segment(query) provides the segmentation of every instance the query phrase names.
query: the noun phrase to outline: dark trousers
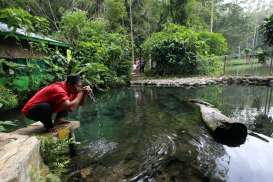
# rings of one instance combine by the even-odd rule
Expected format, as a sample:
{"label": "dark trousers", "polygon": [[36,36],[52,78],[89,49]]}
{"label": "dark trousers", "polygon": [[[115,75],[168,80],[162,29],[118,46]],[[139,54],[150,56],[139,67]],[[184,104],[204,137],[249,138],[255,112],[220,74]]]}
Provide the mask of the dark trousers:
{"label": "dark trousers", "polygon": [[[26,116],[28,118],[35,121],[41,121],[46,129],[49,129],[54,127],[54,124],[52,120],[52,114],[53,114],[51,106],[47,103],[41,103],[36,105],[31,108]],[[66,111],[61,111],[63,112],[58,112],[55,119],[56,121],[56,119],[64,117],[68,115],[68,112]]]}
{"label": "dark trousers", "polygon": [[140,73],[144,73],[144,69],[145,65],[143,64],[144,65],[140,65]]}

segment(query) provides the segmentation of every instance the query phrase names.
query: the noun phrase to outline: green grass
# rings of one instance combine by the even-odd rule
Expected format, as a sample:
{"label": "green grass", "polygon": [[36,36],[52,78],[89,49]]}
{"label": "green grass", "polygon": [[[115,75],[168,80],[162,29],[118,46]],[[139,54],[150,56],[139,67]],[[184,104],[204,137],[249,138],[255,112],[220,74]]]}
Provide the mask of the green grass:
{"label": "green grass", "polygon": [[267,76],[271,75],[269,67],[261,64],[246,64],[242,65],[228,65],[226,68],[226,75],[252,75],[263,76]]}
{"label": "green grass", "polygon": [[229,65],[245,65],[254,64],[258,64],[258,59],[254,58],[252,58],[250,62],[251,63],[247,63],[245,59],[227,59],[227,60],[226,64]]}

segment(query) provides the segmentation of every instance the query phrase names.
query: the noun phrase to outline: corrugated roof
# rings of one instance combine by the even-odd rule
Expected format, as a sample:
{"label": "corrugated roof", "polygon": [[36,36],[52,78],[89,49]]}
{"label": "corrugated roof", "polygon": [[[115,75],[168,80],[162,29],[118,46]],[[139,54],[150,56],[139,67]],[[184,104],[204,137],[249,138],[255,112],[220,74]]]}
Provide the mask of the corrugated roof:
{"label": "corrugated roof", "polygon": [[[34,33],[29,33],[25,30],[20,28],[17,28],[15,32],[19,39],[23,39],[28,40],[39,42],[39,41],[43,41],[48,43],[54,45],[65,47],[70,47],[69,44],[59,41],[52,39],[43,35],[39,35]],[[9,33],[13,32],[13,28],[9,28],[7,25],[7,24],[0,22],[0,34],[5,35]]]}

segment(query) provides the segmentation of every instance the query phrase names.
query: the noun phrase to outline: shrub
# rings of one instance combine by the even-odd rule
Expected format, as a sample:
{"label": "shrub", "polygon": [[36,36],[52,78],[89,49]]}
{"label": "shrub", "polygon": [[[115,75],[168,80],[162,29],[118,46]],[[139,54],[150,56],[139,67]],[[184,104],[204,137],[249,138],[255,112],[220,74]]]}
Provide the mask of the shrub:
{"label": "shrub", "polygon": [[222,34],[209,32],[199,32],[198,34],[198,38],[205,43],[208,47],[208,54],[210,55],[214,54],[219,56],[225,54],[227,51],[227,44],[226,40]]}
{"label": "shrub", "polygon": [[48,58],[43,60],[44,64],[45,62],[45,67],[44,69],[46,74],[48,78],[47,82],[48,81],[53,81],[60,80],[58,81],[64,80],[66,75],[69,71],[69,64],[67,60],[63,55],[58,52],[54,52],[56,53],[52,53]]}
{"label": "shrub", "polygon": [[9,132],[11,127],[12,128],[15,126],[17,126],[14,122],[10,121],[0,121],[0,132]]}
{"label": "shrub", "polygon": [[266,60],[266,53],[264,52],[259,52],[257,53],[258,63],[265,64]]}
{"label": "shrub", "polygon": [[222,73],[223,69],[223,65],[220,59],[220,57],[214,56],[208,56],[210,57],[199,55],[197,61],[198,59],[198,63],[197,72],[204,75],[220,75]]}
{"label": "shrub", "polygon": [[60,176],[65,173],[70,163],[69,145],[72,143],[71,139],[60,140],[56,139],[55,139],[51,136],[47,136],[45,137],[39,137],[41,144],[40,149],[41,155],[45,163],[49,168],[52,173],[58,176]]}
{"label": "shrub", "polygon": [[79,38],[82,34],[82,28],[86,25],[87,21],[87,13],[83,11],[79,10],[77,11],[66,11],[62,17],[61,22],[61,29],[64,37],[70,44],[75,45],[78,43],[79,39]]}
{"label": "shrub", "polygon": [[[107,87],[126,83],[129,78],[131,64],[129,52],[129,42],[127,36],[123,34],[119,33],[111,33],[109,30],[109,23],[103,19],[92,20],[88,20],[86,13],[81,11],[77,11],[71,12],[69,11],[63,16],[62,21],[62,29],[64,35],[68,37],[73,39],[72,43],[73,43],[76,49],[74,56],[75,59],[73,64],[71,67],[71,72],[77,73],[80,72],[85,74],[87,79],[92,83],[90,84],[99,85],[102,87]],[[84,69],[82,68],[87,67]]]}
{"label": "shrub", "polygon": [[265,22],[262,26],[262,30],[265,38],[265,42],[270,46],[273,46],[273,13],[269,18],[265,19]]}
{"label": "shrub", "polygon": [[18,106],[18,102],[17,97],[12,91],[8,89],[3,86],[0,86],[0,109],[6,110],[14,108],[17,106]]}
{"label": "shrub", "polygon": [[114,83],[115,81],[115,77],[113,73],[104,65],[100,63],[86,63],[83,67],[79,69],[79,73],[82,74],[84,74],[84,76],[89,84],[93,86],[99,86],[110,85]]}
{"label": "shrub", "polygon": [[180,41],[172,39],[173,40],[169,39],[170,40],[165,40],[155,45],[154,46],[151,51],[151,57],[155,60],[157,60],[156,68],[155,68],[157,72],[159,75],[180,74],[186,75],[195,74],[197,70],[197,68],[196,46],[190,46],[186,43],[184,41]]}
{"label": "shrub", "polygon": [[169,24],[164,28],[162,32],[154,33],[150,38],[146,40],[142,46],[145,51],[145,55],[147,56],[150,54],[153,61],[156,61],[155,73],[161,75],[181,75],[204,74],[211,74],[215,72],[219,69],[219,60],[214,58],[215,53],[217,55],[222,53],[226,51],[226,41],[221,35],[212,33],[202,32],[195,32],[183,26],[173,24]]}
{"label": "shrub", "polygon": [[[47,59],[41,60],[29,60],[31,59],[24,60],[24,59],[9,61],[11,60],[0,59],[0,82],[3,86],[11,91],[15,95],[19,95],[16,106],[8,107],[9,109],[18,106],[18,102],[21,103],[25,102],[28,97],[35,91],[53,81],[59,80],[63,80],[65,76],[65,72],[67,67],[67,63],[65,58],[59,54],[54,54]],[[11,104],[14,102],[7,102]]]}

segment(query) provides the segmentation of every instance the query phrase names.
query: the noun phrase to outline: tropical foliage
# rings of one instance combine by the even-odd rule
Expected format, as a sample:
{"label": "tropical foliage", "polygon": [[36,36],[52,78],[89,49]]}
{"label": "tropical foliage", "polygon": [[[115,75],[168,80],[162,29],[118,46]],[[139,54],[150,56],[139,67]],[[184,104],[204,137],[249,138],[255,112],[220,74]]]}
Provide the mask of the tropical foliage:
{"label": "tropical foliage", "polygon": [[202,41],[206,44],[208,52],[207,53],[207,54],[212,55],[218,55],[216,56],[225,55],[223,54],[227,53],[228,48],[227,46],[227,42],[223,35],[218,33],[206,32],[206,31],[204,32],[199,32],[198,35],[198,39]]}
{"label": "tropical foliage", "polygon": [[208,56],[219,55],[224,53],[227,49],[227,45],[225,39],[220,35],[212,33],[204,32],[195,32],[183,26],[172,24],[168,24],[161,32],[155,33],[143,44],[143,48],[147,55],[151,55],[152,60],[156,62],[155,72],[160,75],[164,75],[177,74],[183,75],[202,74],[213,73],[214,69],[218,67],[217,59],[211,58],[206,57]]}
{"label": "tropical foliage", "polygon": [[[104,19],[110,23],[111,32],[124,32],[126,35],[130,30],[130,1],[132,9],[133,29],[136,52],[140,57],[142,52],[140,45],[154,32],[161,31],[166,23],[174,23],[183,25],[196,31],[213,30],[211,31],[223,34],[227,40],[230,53],[236,53],[239,46],[243,49],[249,47],[253,47],[252,43],[255,39],[255,29],[263,23],[263,19],[273,13],[272,12],[273,5],[271,1],[259,1],[255,7],[247,8],[249,4],[246,0],[240,1],[232,1],[216,0],[212,1],[200,0],[147,0],[98,0],[94,1],[86,0],[49,0],[45,1],[29,0],[0,0],[0,6],[2,9],[7,8],[21,8],[25,10],[30,14],[34,16],[39,16],[48,20],[49,24],[49,32],[53,34],[60,31],[62,26],[62,18],[65,12],[79,10],[86,12],[87,19]],[[260,44],[260,39],[257,39],[256,45]]]}
{"label": "tropical foliage", "polygon": [[39,138],[41,142],[40,148],[41,156],[42,156],[45,163],[50,169],[52,173],[47,176],[48,179],[44,181],[52,181],[49,179],[53,178],[58,179],[58,177],[59,177],[66,172],[66,170],[70,163],[70,151],[69,147],[72,143],[71,139],[59,140],[54,139],[52,136],[46,136],[42,137],[39,137]]}
{"label": "tropical foliage", "polygon": [[264,22],[263,27],[262,29],[264,34],[265,40],[265,41],[269,46],[273,46],[273,13],[269,18],[265,19],[265,24]]}
{"label": "tropical foliage", "polygon": [[[10,62],[1,63],[5,68],[4,75],[8,75],[6,81],[0,78],[0,82],[15,94],[23,92],[29,93],[50,82],[63,79],[67,73],[80,73],[84,76],[87,83],[96,87],[108,88],[128,83],[131,64],[131,46],[129,46],[130,26],[132,22],[135,56],[140,57],[145,56],[147,61],[150,54],[153,61],[157,62],[155,71],[161,75],[176,74],[186,75],[197,74],[213,74],[219,70],[220,64],[217,56],[229,53],[237,53],[238,48],[242,50],[251,48],[253,53],[262,40],[255,32],[265,17],[270,13],[270,5],[265,9],[261,8],[254,12],[248,9],[244,9],[240,4],[232,2],[228,3],[222,0],[213,1],[195,0],[169,0],[165,1],[151,0],[140,1],[136,0],[100,0],[96,1],[80,0],[61,0],[57,1],[51,0],[46,1],[28,0],[24,1],[18,0],[11,1],[3,0],[0,3],[0,21],[5,23],[14,28],[23,28],[30,32],[46,34],[70,43],[73,49],[73,58],[70,62],[64,56],[42,43],[31,43],[31,48],[49,55],[46,59],[37,61],[26,60],[24,64],[14,64]],[[269,43],[270,31],[272,16],[267,19],[263,29]],[[25,89],[21,83],[24,79],[28,84],[29,88]],[[134,20],[130,23],[130,14]],[[32,74],[39,71],[39,76]]]}
{"label": "tropical foliage", "polygon": [[9,109],[16,107],[18,103],[17,97],[12,91],[8,89],[3,86],[0,86],[0,109],[6,110]]}
{"label": "tropical foliage", "polygon": [[86,79],[93,85],[103,87],[107,87],[124,84],[128,81],[131,66],[128,40],[126,36],[120,33],[113,33],[108,31],[113,25],[104,20],[88,20],[87,13],[79,10],[80,11],[66,12],[62,19],[62,25],[61,29],[67,40],[76,47],[76,51],[74,57],[75,61],[72,67],[71,72],[84,74]]}
{"label": "tropical foliage", "polygon": [[13,28],[13,31],[16,31],[16,28],[21,28],[25,29],[29,32],[37,32],[45,34],[47,34],[49,29],[49,23],[47,19],[43,17],[35,16],[32,15],[26,11],[22,9],[18,8],[6,8],[0,10],[0,22],[6,23],[9,27]]}
{"label": "tropical foliage", "polygon": [[9,132],[11,128],[14,128],[12,127],[17,126],[14,122],[10,121],[0,121],[0,132]]}

